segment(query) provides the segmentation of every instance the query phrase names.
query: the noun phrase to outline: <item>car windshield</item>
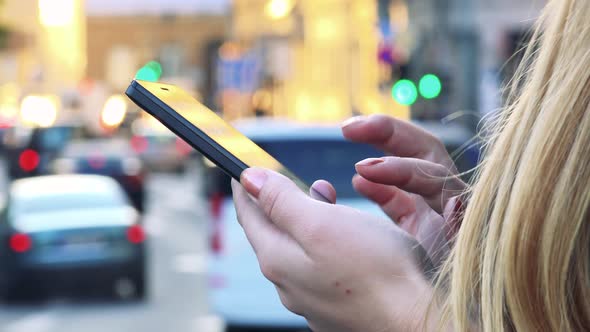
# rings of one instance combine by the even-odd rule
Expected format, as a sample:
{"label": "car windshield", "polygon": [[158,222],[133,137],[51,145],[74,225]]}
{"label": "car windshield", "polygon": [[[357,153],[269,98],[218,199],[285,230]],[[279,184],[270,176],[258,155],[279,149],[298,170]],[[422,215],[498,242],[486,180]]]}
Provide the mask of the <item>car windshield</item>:
{"label": "car windshield", "polygon": [[309,185],[318,179],[324,179],[332,183],[337,191],[339,198],[359,197],[351,184],[352,177],[355,173],[354,165],[359,161],[366,158],[379,156],[382,154],[370,146],[351,143],[343,140],[275,140],[271,141],[258,142],[258,144]]}
{"label": "car windshield", "polygon": [[108,193],[75,193],[34,196],[17,198],[14,202],[14,213],[19,214],[48,213],[63,210],[88,209],[109,208],[124,206],[125,201],[122,195],[118,193],[110,192]]}

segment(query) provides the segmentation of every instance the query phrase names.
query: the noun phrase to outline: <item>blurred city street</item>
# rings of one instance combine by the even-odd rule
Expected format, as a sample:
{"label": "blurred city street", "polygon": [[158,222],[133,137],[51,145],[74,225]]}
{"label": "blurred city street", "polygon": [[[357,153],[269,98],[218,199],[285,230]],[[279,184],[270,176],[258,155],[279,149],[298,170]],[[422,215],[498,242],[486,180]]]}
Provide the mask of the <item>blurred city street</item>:
{"label": "blurred city street", "polygon": [[[520,0],[475,1],[403,0],[0,0],[0,332],[188,331],[209,332],[308,331],[307,320],[285,309],[273,284],[262,275],[257,258],[236,217],[229,176],[190,145],[126,97],[130,82],[171,84],[163,91],[185,91],[191,106],[185,110],[200,131],[207,133],[218,115],[275,158],[272,165],[280,164],[308,184],[320,178],[330,181],[338,193],[338,203],[384,217],[382,209],[354,190],[351,182],[357,162],[384,154],[370,145],[352,143],[343,137],[340,124],[353,116],[385,115],[416,124],[441,140],[467,182],[480,157],[479,125],[498,112],[505,100],[501,87],[511,80],[520,58],[514,54],[521,48],[544,1]],[[229,140],[226,150],[256,148],[247,141]],[[247,167],[258,163],[240,160]]]}
{"label": "blurred city street", "polygon": [[[203,199],[197,195],[199,178],[193,168],[184,175],[164,174],[152,174],[148,181],[148,206],[145,218],[145,227],[149,237],[148,249],[151,255],[149,263],[149,295],[145,302],[129,302],[83,294],[78,294],[64,298],[39,299],[34,301],[0,306],[0,332],[26,332],[129,331],[189,331],[212,332],[221,331],[219,321],[208,313],[206,297],[206,236],[204,219],[205,207]],[[7,180],[2,176],[2,184]]]}

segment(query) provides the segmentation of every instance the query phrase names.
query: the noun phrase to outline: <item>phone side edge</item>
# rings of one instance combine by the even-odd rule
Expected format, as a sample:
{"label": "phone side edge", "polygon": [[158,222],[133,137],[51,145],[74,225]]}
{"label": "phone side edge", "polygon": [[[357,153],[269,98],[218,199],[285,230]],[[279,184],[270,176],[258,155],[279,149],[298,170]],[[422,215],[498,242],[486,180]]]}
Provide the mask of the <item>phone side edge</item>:
{"label": "phone side edge", "polygon": [[153,116],[170,130],[208,158],[224,171],[228,175],[235,179],[239,180],[241,174],[248,166],[240,160],[236,158],[215,141],[207,137],[203,132],[193,125],[187,125],[180,116],[165,103],[158,103],[159,100],[137,82],[133,81],[127,89],[126,94],[135,104]]}

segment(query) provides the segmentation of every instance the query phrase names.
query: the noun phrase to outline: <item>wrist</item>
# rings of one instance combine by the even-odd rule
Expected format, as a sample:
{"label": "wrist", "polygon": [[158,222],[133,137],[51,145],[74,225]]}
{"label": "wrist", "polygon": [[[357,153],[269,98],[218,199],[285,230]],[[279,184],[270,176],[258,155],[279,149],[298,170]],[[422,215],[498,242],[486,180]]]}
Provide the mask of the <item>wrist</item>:
{"label": "wrist", "polygon": [[[421,270],[417,267],[401,280],[395,282],[394,289],[382,294],[387,297],[385,308],[387,312],[389,325],[391,331],[427,331],[438,330],[441,317],[441,311],[439,306],[435,299],[435,290],[430,281],[424,275]],[[443,328],[444,332],[449,329]]]}

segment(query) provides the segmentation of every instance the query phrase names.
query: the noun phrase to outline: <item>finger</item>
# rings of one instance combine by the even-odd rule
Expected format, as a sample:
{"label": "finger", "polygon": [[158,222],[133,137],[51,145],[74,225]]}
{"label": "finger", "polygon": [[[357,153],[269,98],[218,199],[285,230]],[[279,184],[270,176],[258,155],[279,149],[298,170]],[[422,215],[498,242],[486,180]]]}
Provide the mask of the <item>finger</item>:
{"label": "finger", "polygon": [[352,183],[356,191],[378,204],[381,208],[391,219],[397,223],[401,223],[405,217],[415,212],[415,206],[413,198],[407,193],[397,187],[375,183],[372,182],[356,174],[353,178]]}
{"label": "finger", "polygon": [[301,244],[318,217],[327,212],[320,210],[330,206],[316,201],[303,192],[288,178],[278,173],[268,170],[260,168],[250,168],[242,172],[241,181],[247,191],[256,198],[259,206],[272,223],[280,229],[292,236],[295,240]]}
{"label": "finger", "polygon": [[[287,234],[278,229],[274,224],[269,221],[260,208],[237,181],[232,180],[232,187],[238,220],[245,232],[247,238],[254,250],[257,257],[262,274],[269,280],[278,286],[282,286],[286,275],[289,275],[288,271],[300,265],[305,259],[305,253],[297,243]],[[293,279],[293,276],[288,277]]]}
{"label": "finger", "polygon": [[237,181],[232,179],[231,183],[235,208],[236,210],[238,221],[243,228],[247,238],[257,255],[265,248],[269,247],[269,243],[273,241],[272,239],[281,236],[279,231],[274,224],[271,223],[241,185]]}
{"label": "finger", "polygon": [[335,204],[337,196],[335,188],[328,182],[324,180],[318,180],[311,185],[310,192],[310,196],[316,200],[331,204]]}
{"label": "finger", "polygon": [[418,158],[441,164],[450,168],[454,166],[448,155],[444,146],[440,140],[425,130],[409,122],[382,115],[373,115],[368,117],[358,117],[350,119],[344,123],[342,128],[343,134],[346,138],[354,142],[370,144],[381,150],[396,156]]}
{"label": "finger", "polygon": [[364,160],[356,164],[356,169],[359,175],[372,182],[395,186],[405,191],[423,196],[430,206],[440,214],[448,199],[462,192],[466,187],[465,183],[455,176],[444,166],[424,160],[411,158],[387,157],[382,158],[373,158]]}
{"label": "finger", "polygon": [[[422,209],[419,213],[416,199],[410,194],[393,186],[373,183],[356,174],[353,178],[353,185],[357,191],[380,205],[384,212],[404,230],[415,238],[424,248],[436,266],[448,252],[446,230],[443,217],[427,207],[427,210]],[[425,205],[426,203],[422,201],[420,203]]]}

